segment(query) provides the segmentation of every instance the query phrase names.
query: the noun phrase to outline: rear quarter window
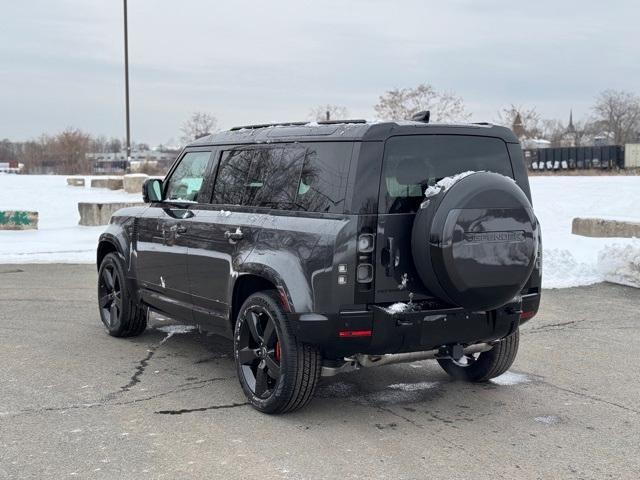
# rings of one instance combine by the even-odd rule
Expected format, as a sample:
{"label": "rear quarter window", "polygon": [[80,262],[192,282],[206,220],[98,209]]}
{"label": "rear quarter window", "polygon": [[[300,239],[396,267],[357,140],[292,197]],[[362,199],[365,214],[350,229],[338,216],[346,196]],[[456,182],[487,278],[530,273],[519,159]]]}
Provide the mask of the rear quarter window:
{"label": "rear quarter window", "polygon": [[498,173],[513,178],[513,172],[506,144],[499,138],[455,135],[417,135],[392,137],[386,141],[380,192],[379,213],[415,213],[424,199],[423,195],[427,187],[446,177],[467,171],[488,171]]}

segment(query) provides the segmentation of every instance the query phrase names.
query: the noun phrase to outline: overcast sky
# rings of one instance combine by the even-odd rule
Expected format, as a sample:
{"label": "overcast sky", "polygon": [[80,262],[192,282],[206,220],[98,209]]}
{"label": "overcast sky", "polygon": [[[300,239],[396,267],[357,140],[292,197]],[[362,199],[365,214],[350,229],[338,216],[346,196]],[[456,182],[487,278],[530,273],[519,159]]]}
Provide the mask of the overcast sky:
{"label": "overcast sky", "polygon": [[[587,114],[595,96],[606,87],[640,92],[640,4],[639,0],[579,1],[547,0],[530,1],[464,0],[355,0],[277,0],[248,2],[209,0],[129,0],[129,32],[132,138],[153,145],[180,137],[180,126],[193,110],[214,113],[223,129],[239,124],[305,119],[313,106],[329,103],[347,106],[352,117],[374,118],[373,106],[382,92],[395,87],[410,87],[426,81],[438,89],[452,90],[463,98],[475,121],[495,120],[500,107],[513,103],[534,107],[544,116],[567,119],[570,107],[578,118]],[[117,0],[4,0],[0,9],[0,138],[23,140],[71,126],[106,136],[124,137],[124,107],[122,2]]]}

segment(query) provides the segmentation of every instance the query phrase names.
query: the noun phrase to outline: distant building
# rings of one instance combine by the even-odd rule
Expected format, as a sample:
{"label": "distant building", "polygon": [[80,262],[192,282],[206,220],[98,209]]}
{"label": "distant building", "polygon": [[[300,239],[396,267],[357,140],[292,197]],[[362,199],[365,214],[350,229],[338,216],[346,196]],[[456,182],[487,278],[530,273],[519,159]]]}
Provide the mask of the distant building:
{"label": "distant building", "polygon": [[0,173],[10,173],[17,174],[22,173],[24,168],[24,164],[16,161],[11,161],[9,162],[0,162]]}
{"label": "distant building", "polygon": [[522,147],[525,149],[534,149],[547,148],[551,147],[551,143],[549,140],[536,138],[526,138],[521,141]]}
{"label": "distant building", "polygon": [[132,151],[129,161],[125,152],[109,153],[99,152],[86,154],[86,158],[92,162],[92,169],[94,174],[101,174],[124,173],[130,171],[138,171],[145,165],[162,170],[167,169],[174,162],[178,152],[170,151],[144,150]]}

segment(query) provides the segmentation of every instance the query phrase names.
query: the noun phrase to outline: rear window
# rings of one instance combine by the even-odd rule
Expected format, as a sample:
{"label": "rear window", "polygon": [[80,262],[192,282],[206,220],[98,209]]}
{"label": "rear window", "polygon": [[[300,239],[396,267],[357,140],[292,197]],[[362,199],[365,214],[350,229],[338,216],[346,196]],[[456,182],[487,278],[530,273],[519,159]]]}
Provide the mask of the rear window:
{"label": "rear window", "polygon": [[446,177],[467,171],[490,171],[514,178],[506,144],[499,138],[452,135],[421,135],[419,136],[399,136],[390,138],[386,143],[380,194],[379,213],[415,213],[424,199],[423,195],[427,187]]}

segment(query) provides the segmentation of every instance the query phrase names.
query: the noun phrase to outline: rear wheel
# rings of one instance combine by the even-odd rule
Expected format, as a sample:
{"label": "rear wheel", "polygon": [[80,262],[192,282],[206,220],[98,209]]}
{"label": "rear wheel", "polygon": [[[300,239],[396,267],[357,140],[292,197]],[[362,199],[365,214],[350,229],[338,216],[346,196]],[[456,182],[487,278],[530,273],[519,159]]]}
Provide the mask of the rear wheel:
{"label": "rear wheel", "polygon": [[443,369],[452,377],[458,380],[477,382],[484,382],[503,374],[510,368],[516,357],[519,344],[519,330],[515,330],[513,333],[496,343],[491,350],[477,354],[465,355],[459,360],[445,359],[439,359],[438,362]]}
{"label": "rear wheel", "polygon": [[282,413],[295,410],[304,406],[311,400],[321,372],[321,356],[317,348],[300,342],[296,339],[282,310],[277,296],[274,291],[266,291],[251,295],[242,306],[236,323],[234,337],[234,354],[238,376],[245,395],[254,408],[265,413]]}
{"label": "rear wheel", "polygon": [[139,335],[147,328],[147,310],[145,306],[138,303],[136,297],[130,289],[124,271],[124,261],[118,253],[109,253],[104,258],[100,266],[98,276],[98,298],[100,317],[109,334],[116,337],[126,337]]}

